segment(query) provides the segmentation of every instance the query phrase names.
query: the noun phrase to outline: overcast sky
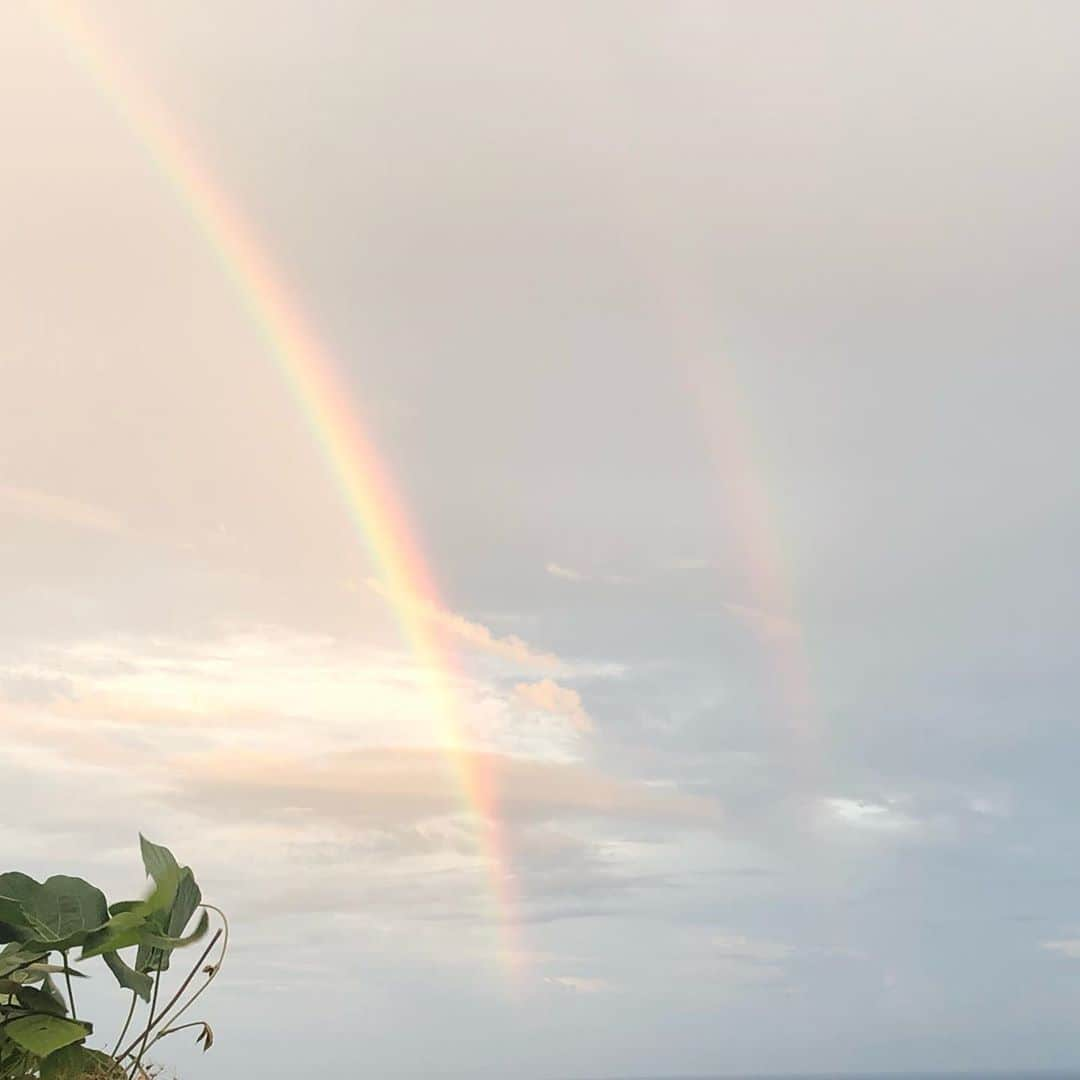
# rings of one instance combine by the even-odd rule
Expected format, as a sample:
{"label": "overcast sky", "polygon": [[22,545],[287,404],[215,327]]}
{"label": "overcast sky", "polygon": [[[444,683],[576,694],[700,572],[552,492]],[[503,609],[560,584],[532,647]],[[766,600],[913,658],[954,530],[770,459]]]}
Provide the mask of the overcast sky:
{"label": "overcast sky", "polygon": [[191,1078],[327,1076],[545,1078],[704,1072],[1080,1065],[1080,793],[1076,775],[1080,579],[1077,552],[1080,10],[1074,3],[668,2],[173,3],[97,0],[82,9],[244,214],[332,355],[355,411],[390,472],[447,608],[429,614],[453,649],[470,745],[494,775],[506,856],[495,868],[442,750],[422,667],[387,606],[373,561],[297,404],[211,245],[141,141],[34,3],[0,5],[0,708],[4,718],[1,868],[81,873],[121,896],[141,888],[136,831],[171,845],[233,917],[236,952],[205,1005],[219,1042],[205,1059],[161,1048]]}

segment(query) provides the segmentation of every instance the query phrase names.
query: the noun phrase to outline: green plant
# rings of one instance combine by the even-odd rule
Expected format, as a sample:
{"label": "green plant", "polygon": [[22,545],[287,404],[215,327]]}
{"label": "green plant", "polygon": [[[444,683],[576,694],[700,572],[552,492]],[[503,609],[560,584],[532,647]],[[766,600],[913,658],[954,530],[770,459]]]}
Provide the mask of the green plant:
{"label": "green plant", "polygon": [[[108,903],[104,894],[82,878],[56,875],[41,883],[18,871],[0,874],[0,1053],[0,1080],[146,1080],[146,1054],[157,1041],[180,1030],[197,1029],[197,1040],[206,1051],[213,1044],[213,1030],[202,1020],[177,1023],[218,973],[228,945],[228,923],[220,909],[202,902],[201,891],[189,866],[181,867],[168,849],[140,837],[143,863],[153,886],[147,898]],[[77,1013],[74,984],[86,974],[71,964],[78,948],[77,964],[100,956],[121,988],[131,993],[126,1020],[110,1052],[86,1045],[95,1028]],[[200,942],[209,931],[211,912],[221,922],[196,961],[166,1001],[161,987],[175,950]],[[123,958],[122,950],[136,949],[132,962]],[[140,998],[145,1007],[138,1019]]]}

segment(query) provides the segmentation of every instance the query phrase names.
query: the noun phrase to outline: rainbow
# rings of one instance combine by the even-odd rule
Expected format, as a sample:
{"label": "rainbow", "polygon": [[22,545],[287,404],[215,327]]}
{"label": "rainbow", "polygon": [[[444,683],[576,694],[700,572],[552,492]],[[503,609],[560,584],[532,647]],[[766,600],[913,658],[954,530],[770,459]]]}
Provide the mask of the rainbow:
{"label": "rainbow", "polygon": [[501,938],[498,952],[511,970],[522,962],[517,900],[489,755],[471,753],[466,746],[455,687],[462,675],[432,613],[444,612],[433,577],[388,470],[362,426],[333,357],[306,318],[297,299],[237,206],[231,201],[171,115],[162,109],[100,32],[87,21],[77,7],[62,0],[43,0],[41,10],[74,58],[133,133],[210,246],[223,273],[232,284],[303,415],[353,523],[380,570],[379,592],[386,597],[422,670],[441,733],[443,748],[454,764],[465,804],[481,825],[480,849],[487,865]]}
{"label": "rainbow", "polygon": [[[754,635],[769,666],[771,707],[777,718],[789,726],[791,763],[804,780],[814,780],[821,734],[806,634],[799,617],[792,577],[752,436],[756,426],[748,421],[747,395],[740,390],[733,365],[727,363],[715,323],[716,300],[708,288],[706,267],[695,263],[692,245],[680,249],[677,223],[666,218],[667,204],[642,198],[643,187],[628,183],[613,193],[628,224],[623,236],[623,250],[636,254],[645,295],[656,314],[673,371],[682,375],[689,407],[699,414],[702,448],[712,462],[716,481],[711,495],[743,570],[745,596],[722,606]],[[617,38],[607,35],[590,42],[595,73],[603,77],[613,100],[632,101],[637,93],[628,56],[619,50]],[[632,123],[621,133],[626,147],[633,150],[637,132]],[[619,138],[618,128],[611,128],[609,138]],[[675,187],[669,194],[673,206],[677,199]]]}

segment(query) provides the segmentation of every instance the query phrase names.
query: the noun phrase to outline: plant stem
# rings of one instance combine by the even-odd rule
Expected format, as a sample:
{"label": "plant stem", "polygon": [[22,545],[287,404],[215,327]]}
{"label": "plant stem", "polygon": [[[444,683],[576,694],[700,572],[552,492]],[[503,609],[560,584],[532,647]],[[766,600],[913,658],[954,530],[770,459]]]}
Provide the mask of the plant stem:
{"label": "plant stem", "polygon": [[114,1047],[110,1055],[115,1059],[120,1045],[129,1028],[134,1015],[137,1002],[137,995],[136,991],[132,991],[131,1002],[128,1014],[123,1027],[119,1034]]}
{"label": "plant stem", "polygon": [[142,1041],[139,1052],[134,1061],[129,1080],[133,1080],[139,1073],[142,1056],[146,1050],[151,1028],[154,1026],[157,1001],[162,972],[162,961],[159,957],[154,983],[147,1026],[140,1037]]}
{"label": "plant stem", "polygon": [[[131,1054],[146,1034],[160,1022],[181,996],[200,969],[206,958],[222,934],[220,928],[213,936],[197,962],[171,999],[157,1016],[152,1015],[147,1027],[119,1056],[116,1060],[121,1060]],[[155,981],[155,997],[157,985]]]}
{"label": "plant stem", "polygon": [[77,1020],[77,1016],[69,967],[67,950],[61,950],[61,954],[63,961],[64,973],[72,1020]]}

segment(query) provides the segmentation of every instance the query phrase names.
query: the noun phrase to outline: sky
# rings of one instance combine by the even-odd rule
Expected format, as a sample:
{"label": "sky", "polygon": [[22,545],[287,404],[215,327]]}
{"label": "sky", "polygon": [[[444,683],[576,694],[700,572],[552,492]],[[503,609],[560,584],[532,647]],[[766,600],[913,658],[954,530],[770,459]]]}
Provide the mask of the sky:
{"label": "sky", "polygon": [[[1080,613],[1077,403],[1080,13],[1073,3],[686,2],[148,3],[104,0],[72,5],[109,59],[97,62],[48,4],[0,5],[0,387],[0,670],[5,870],[81,873],[119,897],[142,888],[136,833],[170,845],[231,917],[234,949],[204,1008],[218,1036],[211,1054],[162,1043],[163,1061],[191,1077],[342,1075],[543,1079],[755,1071],[1080,1066],[1080,795],[1075,779]],[[372,458],[402,519],[386,554],[340,481],[302,383],[290,382],[244,279],[146,126],[151,114],[233,209],[290,304],[321,341],[336,408],[373,448]],[[406,542],[434,585],[427,592],[387,576]]]}

